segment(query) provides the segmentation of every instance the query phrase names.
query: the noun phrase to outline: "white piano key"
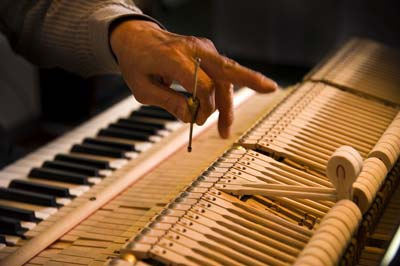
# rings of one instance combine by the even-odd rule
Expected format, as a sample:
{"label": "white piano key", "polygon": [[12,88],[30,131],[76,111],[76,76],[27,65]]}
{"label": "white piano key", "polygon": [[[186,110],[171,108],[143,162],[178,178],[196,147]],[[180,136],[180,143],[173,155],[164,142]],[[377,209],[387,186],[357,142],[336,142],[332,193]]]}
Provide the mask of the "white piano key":
{"label": "white piano key", "polygon": [[51,155],[42,155],[36,152],[29,154],[23,158],[15,162],[26,161],[32,160],[34,161],[38,160],[39,161],[43,161],[53,159],[53,156]]}
{"label": "white piano key", "polygon": [[96,184],[100,183],[102,180],[101,178],[91,177],[89,177],[88,180],[90,182]]}
{"label": "white piano key", "polygon": [[98,172],[100,175],[105,176],[109,176],[113,174],[113,171],[109,170],[101,170],[101,168]]}
{"label": "white piano key", "polygon": [[174,131],[178,129],[184,125],[182,122],[177,121],[175,122],[169,122],[165,124],[166,129],[170,129],[168,130]]}
{"label": "white piano key", "polygon": [[82,195],[82,194],[90,189],[90,187],[88,186],[83,186],[85,187],[84,189],[82,185],[82,188],[73,188],[69,189],[69,193],[74,196],[78,196]]}
{"label": "white piano key", "polygon": [[9,166],[4,168],[3,171],[6,172],[14,173],[19,174],[28,174],[32,167],[30,166],[25,166],[11,165]]}
{"label": "white piano key", "polygon": [[51,207],[45,207],[47,208],[43,208],[39,211],[45,213],[46,213],[50,215],[51,215],[57,212],[58,210],[57,208]]}
{"label": "white piano key", "polygon": [[150,141],[157,142],[161,141],[162,138],[158,136],[150,136],[149,139]]}
{"label": "white piano key", "polygon": [[156,135],[159,135],[163,137],[165,137],[169,135],[171,133],[169,131],[165,130],[159,130],[155,132],[158,134]]}
{"label": "white piano key", "polygon": [[[70,203],[71,201],[72,200],[68,198],[58,197],[56,199],[56,203],[63,205],[66,205]],[[49,212],[51,214],[57,212],[57,208],[53,208],[49,207],[51,208],[45,208],[45,212]],[[29,206],[31,204],[23,202],[18,202],[18,204],[23,205]],[[2,202],[15,202],[12,200],[0,200],[0,205],[1,203]],[[35,193],[37,193],[36,191]],[[39,206],[38,204],[37,206]]]}
{"label": "white piano key", "polygon": [[8,187],[9,183],[12,181],[10,180],[6,180],[0,179],[0,187]]}
{"label": "white piano key", "polygon": [[48,218],[51,215],[57,212],[58,210],[57,208],[53,207],[45,207],[43,206],[26,203],[17,202],[8,200],[0,200],[0,205],[14,207],[22,209],[34,211],[36,217],[44,220]]}
{"label": "white piano key", "polygon": [[139,154],[140,153],[134,152],[125,152],[125,154],[124,152],[125,156],[131,159],[137,158]]}
{"label": "white piano key", "polygon": [[43,149],[58,151],[65,150],[67,151],[68,150],[71,148],[71,144],[63,142],[64,143],[59,143],[55,142],[53,143],[52,143],[44,147]]}
{"label": "white piano key", "polygon": [[35,211],[35,217],[42,219],[42,220],[46,220],[51,214],[48,213],[43,211]]}
{"label": "white piano key", "polygon": [[5,180],[22,179],[27,179],[27,177],[26,175],[13,172],[3,171],[1,171],[0,174],[0,178],[1,180]]}
{"label": "white piano key", "polygon": [[42,161],[43,160],[38,158],[32,159],[28,159],[27,157],[23,157],[25,158],[19,160],[15,162],[11,165],[4,168],[2,169],[6,169],[12,166],[23,166],[21,167],[28,166],[34,166],[39,165]]}
{"label": "white piano key", "polygon": [[64,205],[64,206],[69,204],[70,202],[71,204],[71,199],[65,198],[56,198],[56,202],[59,204]]}
{"label": "white piano key", "polygon": [[140,152],[143,152],[153,146],[153,143],[144,141],[140,141],[130,140],[118,138],[102,136],[98,136],[97,139],[104,140],[112,141],[117,142],[130,144],[134,145],[135,149]]}
{"label": "white piano key", "polygon": [[18,242],[21,238],[17,236],[7,235],[2,235],[5,236],[6,241],[8,245],[14,246],[17,245]]}
{"label": "white piano key", "polygon": [[[90,186],[84,185],[78,185],[65,183],[61,182],[45,180],[37,179],[33,178],[29,178],[23,175],[13,173],[7,174],[7,172],[4,173],[0,172],[0,187],[8,187],[10,182],[13,180],[21,180],[28,181],[33,183],[37,183],[46,184],[62,187],[68,187],[69,191],[70,194],[74,196],[79,196],[86,192],[86,191],[90,190]],[[96,184],[100,182],[98,179],[93,179],[94,183]]]}
{"label": "white piano key", "polygon": [[139,120],[143,122],[150,123],[159,124],[163,124],[167,130],[171,131],[175,131],[176,130],[184,125],[185,124],[179,121],[174,121],[157,118],[143,117],[135,117]]}
{"label": "white piano key", "polygon": [[129,162],[128,161],[127,159],[119,159],[108,157],[96,155],[92,155],[80,153],[76,153],[74,152],[69,154],[85,158],[101,160],[106,161],[108,162],[111,168],[113,168],[118,169],[122,167]]}
{"label": "white piano key", "polygon": [[37,224],[33,222],[29,222],[21,221],[21,226],[25,228],[30,230],[36,227]]}

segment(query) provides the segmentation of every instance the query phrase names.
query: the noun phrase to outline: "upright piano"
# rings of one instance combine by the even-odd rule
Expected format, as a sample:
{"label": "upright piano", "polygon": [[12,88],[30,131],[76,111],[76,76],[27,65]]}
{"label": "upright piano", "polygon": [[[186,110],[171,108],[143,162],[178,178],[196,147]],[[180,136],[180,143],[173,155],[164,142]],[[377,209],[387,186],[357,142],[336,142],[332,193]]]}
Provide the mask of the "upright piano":
{"label": "upright piano", "polygon": [[130,97],[79,127],[0,171],[0,265],[245,265],[388,265],[395,257],[400,239],[400,191],[398,187],[400,171],[400,52],[370,40],[352,39],[314,68],[299,84],[266,95],[256,94],[245,87],[235,94],[235,120],[232,137],[226,140],[219,138],[216,129],[217,114],[213,114],[203,127],[195,127],[192,153],[186,153],[188,127],[160,108],[141,105]]}

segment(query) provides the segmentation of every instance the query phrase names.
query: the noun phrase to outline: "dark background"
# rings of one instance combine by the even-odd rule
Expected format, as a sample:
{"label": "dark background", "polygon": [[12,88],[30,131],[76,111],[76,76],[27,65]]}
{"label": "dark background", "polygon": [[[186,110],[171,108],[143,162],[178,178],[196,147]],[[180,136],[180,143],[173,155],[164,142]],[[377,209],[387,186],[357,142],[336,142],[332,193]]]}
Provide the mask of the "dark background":
{"label": "dark background", "polygon": [[[297,82],[318,62],[329,52],[342,44],[352,36],[371,38],[390,46],[400,47],[400,33],[399,4],[394,0],[381,1],[363,0],[301,0],[297,1],[289,0],[274,1],[270,0],[162,0],[134,1],[141,6],[143,11],[159,20],[168,30],[182,34],[206,37],[212,40],[220,52],[253,69],[257,70],[274,79],[283,87]],[[5,160],[9,163],[69,130],[129,95],[129,91],[119,76],[105,76],[86,79],[59,69],[36,69],[19,57],[12,54],[5,40],[0,38],[0,77],[7,77],[0,82],[0,127],[1,149],[6,150]]]}

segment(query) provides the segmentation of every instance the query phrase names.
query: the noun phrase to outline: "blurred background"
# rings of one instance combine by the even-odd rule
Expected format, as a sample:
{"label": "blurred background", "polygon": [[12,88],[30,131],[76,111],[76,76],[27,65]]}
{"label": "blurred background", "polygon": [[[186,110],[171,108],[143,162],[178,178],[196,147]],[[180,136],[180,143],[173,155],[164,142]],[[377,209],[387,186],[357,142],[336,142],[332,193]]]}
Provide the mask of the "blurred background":
{"label": "blurred background", "polygon": [[[353,36],[370,38],[394,47],[400,47],[400,2],[393,0],[374,1],[370,0],[282,0],[278,1],[266,0],[135,0],[136,4],[140,6],[145,13],[157,19],[170,31],[186,35],[206,37],[212,40],[219,51],[244,65],[259,71],[277,81],[279,85],[286,86],[299,82],[307,72],[327,54]],[[0,35],[0,76],[5,78],[0,81],[0,131],[1,141],[7,150],[6,159],[8,163],[43,145],[109,107],[130,94],[120,76],[104,76],[85,79],[60,69],[37,69],[12,51],[4,37]]]}

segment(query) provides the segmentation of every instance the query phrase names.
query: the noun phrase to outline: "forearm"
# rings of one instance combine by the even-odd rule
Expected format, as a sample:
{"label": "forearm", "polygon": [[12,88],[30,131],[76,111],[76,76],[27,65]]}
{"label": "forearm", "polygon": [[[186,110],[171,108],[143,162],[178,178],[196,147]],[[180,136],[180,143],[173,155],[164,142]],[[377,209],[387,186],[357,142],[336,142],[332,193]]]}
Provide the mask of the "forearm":
{"label": "forearm", "polygon": [[10,23],[15,41],[15,50],[37,65],[45,67],[60,67],[83,76],[89,76],[101,74],[119,73],[119,68],[112,54],[109,43],[109,28],[112,22],[123,17],[139,18],[145,20],[153,20],[143,14],[130,0],[76,0],[72,1],[66,0],[41,0],[34,3],[21,4],[25,9],[23,18],[19,20],[19,26],[17,27]]}
{"label": "forearm", "polygon": [[[43,66],[59,66],[84,76],[121,72],[127,84],[138,101],[144,104],[156,105],[162,107],[183,121],[188,122],[193,120],[185,96],[169,88],[174,80],[179,83],[189,92],[193,92],[194,59],[201,58],[201,65],[198,71],[197,93],[196,97],[200,102],[195,122],[202,125],[215,110],[219,109],[219,119],[218,128],[222,137],[228,137],[233,118],[233,84],[250,87],[260,92],[271,92],[277,88],[277,84],[261,74],[246,68],[226,57],[219,54],[213,43],[207,39],[175,34],[162,29],[153,19],[146,17],[132,4],[127,3],[128,0],[70,0],[37,0],[26,14],[21,32],[18,39],[18,49],[35,62]],[[142,20],[153,20],[148,22]]]}

